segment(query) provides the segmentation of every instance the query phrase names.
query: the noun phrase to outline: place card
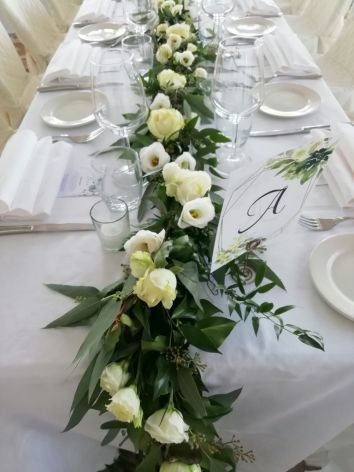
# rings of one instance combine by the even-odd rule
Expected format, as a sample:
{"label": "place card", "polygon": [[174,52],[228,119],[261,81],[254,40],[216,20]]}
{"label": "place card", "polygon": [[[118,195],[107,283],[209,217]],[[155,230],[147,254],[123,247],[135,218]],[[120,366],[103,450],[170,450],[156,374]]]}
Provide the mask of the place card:
{"label": "place card", "polygon": [[241,255],[249,246],[254,241],[271,238],[286,230],[289,224],[300,212],[312,188],[325,167],[334,149],[334,144],[328,138],[316,140],[302,147],[287,151],[269,160],[261,168],[258,164],[243,167],[234,171],[230,176],[227,190],[221,214],[213,253],[212,272]]}

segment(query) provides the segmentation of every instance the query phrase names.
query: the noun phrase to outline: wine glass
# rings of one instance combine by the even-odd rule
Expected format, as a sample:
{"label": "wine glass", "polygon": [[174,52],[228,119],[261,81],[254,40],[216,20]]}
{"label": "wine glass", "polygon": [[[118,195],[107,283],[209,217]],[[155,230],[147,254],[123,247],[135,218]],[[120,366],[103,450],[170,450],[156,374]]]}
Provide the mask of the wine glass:
{"label": "wine glass", "polygon": [[[262,46],[262,39],[235,37],[222,40],[218,49],[214,73],[211,97],[217,115],[230,121],[233,126],[233,137],[230,145],[224,146],[219,149],[218,156],[221,160],[220,167],[227,172],[242,165],[247,161],[247,157],[240,149],[239,126],[241,119],[251,115],[261,104],[263,100],[264,82],[264,72]],[[242,137],[242,145],[246,140]]]}
{"label": "wine glass", "polygon": [[153,66],[154,54],[154,49],[152,37],[146,34],[133,34],[125,37],[122,41],[122,48],[126,50],[132,54],[135,66],[139,73],[142,75],[146,74]]}
{"label": "wine glass", "polygon": [[154,26],[158,17],[157,6],[156,0],[124,0],[124,6],[126,19],[136,33],[143,34]]}
{"label": "wine glass", "polygon": [[214,35],[213,33],[215,43],[218,44],[222,37],[222,27],[225,16],[233,10],[234,6],[234,0],[203,0],[202,5],[203,10],[208,16],[213,18],[214,26]]}
{"label": "wine glass", "polygon": [[124,139],[126,145],[129,145],[129,136],[134,130],[145,122],[148,114],[148,107],[142,82],[140,77],[133,64],[133,60],[130,53],[122,49],[109,49],[100,52],[91,62],[91,76],[93,96],[94,112],[97,121],[100,126],[110,130],[120,139]]}

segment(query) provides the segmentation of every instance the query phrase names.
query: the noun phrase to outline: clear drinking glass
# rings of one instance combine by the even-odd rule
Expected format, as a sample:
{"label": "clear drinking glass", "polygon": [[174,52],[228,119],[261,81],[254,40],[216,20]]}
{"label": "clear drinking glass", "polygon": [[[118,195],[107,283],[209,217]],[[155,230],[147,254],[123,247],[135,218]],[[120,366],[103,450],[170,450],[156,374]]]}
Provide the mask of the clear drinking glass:
{"label": "clear drinking glass", "polygon": [[240,149],[239,125],[242,118],[250,115],[259,108],[263,100],[264,78],[262,39],[235,37],[231,37],[221,41],[219,46],[215,66],[211,97],[217,115],[230,121],[233,125],[233,138],[231,144],[221,148],[217,154],[221,161],[220,167],[228,171],[245,163],[248,159]]}
{"label": "clear drinking glass", "polygon": [[124,6],[125,14],[127,22],[132,28],[135,33],[143,34],[154,26],[156,22],[158,17],[157,6],[157,0],[124,0]]}
{"label": "clear drinking glass", "polygon": [[213,19],[213,34],[214,41],[217,45],[222,38],[222,26],[226,15],[232,11],[234,7],[234,0],[202,0],[202,8],[207,15]]}
{"label": "clear drinking glass", "polygon": [[129,144],[129,135],[138,127],[145,122],[148,112],[148,107],[142,82],[140,77],[133,64],[132,55],[125,50],[119,48],[115,49],[104,50],[91,61],[91,77],[93,94],[94,112],[97,121],[99,125],[110,130],[119,138],[125,138],[127,144]]}
{"label": "clear drinking glass", "polygon": [[128,207],[125,202],[121,200],[119,208],[113,210],[107,206],[106,202],[100,200],[94,204],[90,211],[90,215],[97,234],[101,242],[103,249],[108,252],[116,252],[120,250],[130,234],[130,228]]}
{"label": "clear drinking glass", "polygon": [[141,35],[137,34],[138,35],[130,35],[125,37],[122,41],[122,48],[128,52],[133,55],[134,64],[138,72],[143,75],[149,71],[153,67],[154,53],[153,42],[152,37],[146,34]]}
{"label": "clear drinking glass", "polygon": [[131,148],[116,146],[110,151],[93,158],[91,162],[92,167],[96,175],[96,186],[99,193],[106,204],[112,211],[121,209],[121,201],[123,200],[131,211],[138,206],[142,195],[143,183],[143,177],[139,159],[137,152]]}

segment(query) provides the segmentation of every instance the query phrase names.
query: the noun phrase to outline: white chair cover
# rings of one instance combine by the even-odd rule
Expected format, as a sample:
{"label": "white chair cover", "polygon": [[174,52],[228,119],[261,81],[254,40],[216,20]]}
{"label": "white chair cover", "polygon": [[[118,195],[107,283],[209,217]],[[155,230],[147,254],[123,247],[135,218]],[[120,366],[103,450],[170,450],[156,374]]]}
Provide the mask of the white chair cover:
{"label": "white chair cover", "polygon": [[320,67],[325,78],[339,102],[350,117],[354,120],[354,63],[353,59],[354,41],[354,16],[351,15],[347,20],[346,24],[341,34],[325,55],[318,58],[317,62]]}
{"label": "white chair cover", "polygon": [[281,9],[284,14],[294,15],[295,14],[301,14],[304,10],[305,8],[308,4],[310,0],[275,0],[278,5]]}
{"label": "white chair cover", "polygon": [[48,11],[54,18],[57,25],[60,29],[66,29],[71,24],[74,17],[78,9],[78,4],[73,0],[41,0],[43,4]]}
{"label": "white chair cover", "polygon": [[16,50],[16,49],[3,25],[0,23],[0,104],[1,109],[0,112],[7,113],[12,127],[17,127],[34,95],[38,81],[37,77],[30,74],[26,71]]}
{"label": "white chair cover", "polygon": [[317,54],[321,54],[325,53],[338,36],[343,26],[345,17],[353,0],[310,0],[307,6],[302,14],[298,16],[290,16],[287,18],[291,26],[299,36],[311,53]]}
{"label": "white chair cover", "polygon": [[0,154],[10,136],[14,133],[14,131],[11,127],[8,122],[7,117],[5,114],[0,113]]}
{"label": "white chair cover", "polygon": [[0,9],[1,13],[10,24],[21,41],[25,46],[29,56],[28,64],[30,69],[35,72],[40,72],[44,70],[50,57],[62,39],[62,35],[59,30],[54,21],[43,6],[39,0],[0,0]]}

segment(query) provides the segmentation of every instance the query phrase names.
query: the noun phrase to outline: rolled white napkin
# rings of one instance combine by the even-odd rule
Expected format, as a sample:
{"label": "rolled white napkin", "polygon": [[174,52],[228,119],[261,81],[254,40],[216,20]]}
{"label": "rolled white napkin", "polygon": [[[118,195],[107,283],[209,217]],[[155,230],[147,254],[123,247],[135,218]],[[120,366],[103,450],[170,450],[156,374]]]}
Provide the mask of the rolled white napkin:
{"label": "rolled white napkin", "polygon": [[235,5],[238,8],[245,14],[263,16],[261,15],[278,16],[281,12],[280,8],[271,0],[236,0]]}
{"label": "rolled white napkin", "polygon": [[264,56],[270,67],[272,74],[279,73],[285,73],[302,75],[307,74],[320,73],[320,68],[315,63],[308,51],[301,45],[300,45],[294,34],[288,34],[277,30],[276,34],[274,35],[269,34],[264,37]]}
{"label": "rolled white napkin", "polygon": [[13,135],[7,143],[0,159],[0,216],[5,217],[14,217],[27,219],[31,217],[44,217],[50,214],[59,190],[61,182],[71,155],[72,146],[64,141],[53,144],[50,136],[38,140],[34,132],[27,130],[22,130]]}
{"label": "rolled white napkin", "polygon": [[354,207],[354,129],[351,125],[340,123],[332,124],[332,129],[335,135],[338,136],[338,142],[335,150],[330,159],[324,172],[324,176],[333,195],[341,207]]}
{"label": "rolled white napkin", "polygon": [[82,4],[75,18],[75,22],[80,22],[95,23],[108,21],[114,17],[115,11],[117,7],[117,1],[113,0],[85,0]]}
{"label": "rolled white napkin", "polygon": [[48,85],[60,82],[89,82],[90,78],[90,61],[94,56],[97,60],[99,55],[103,53],[102,48],[90,46],[90,44],[84,43],[79,39],[76,39],[62,43],[51,60],[46,70],[42,79],[42,85]]}

